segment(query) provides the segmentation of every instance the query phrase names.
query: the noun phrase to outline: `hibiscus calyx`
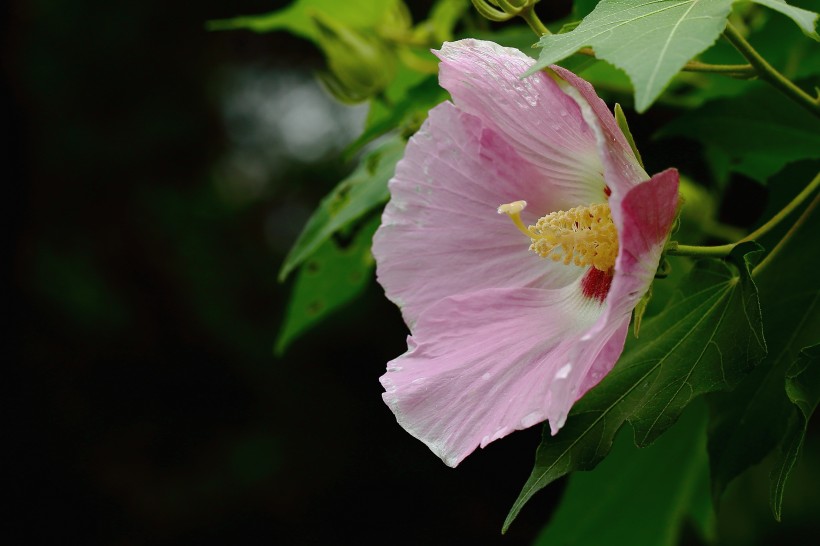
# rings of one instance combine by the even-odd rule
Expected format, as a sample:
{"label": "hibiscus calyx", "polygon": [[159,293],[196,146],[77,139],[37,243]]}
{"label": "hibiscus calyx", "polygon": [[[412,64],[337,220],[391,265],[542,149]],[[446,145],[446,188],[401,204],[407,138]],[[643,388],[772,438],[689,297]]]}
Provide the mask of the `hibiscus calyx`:
{"label": "hibiscus calyx", "polygon": [[567,265],[573,264],[582,267],[591,266],[602,272],[609,272],[614,267],[619,247],[617,230],[612,219],[609,204],[599,203],[571,208],[565,211],[556,211],[543,216],[533,225],[526,227],[520,218],[520,214],[526,206],[526,201],[518,201],[499,206],[498,212],[507,214],[519,230],[532,239],[529,249],[543,258],[549,258],[556,262],[560,261]]}

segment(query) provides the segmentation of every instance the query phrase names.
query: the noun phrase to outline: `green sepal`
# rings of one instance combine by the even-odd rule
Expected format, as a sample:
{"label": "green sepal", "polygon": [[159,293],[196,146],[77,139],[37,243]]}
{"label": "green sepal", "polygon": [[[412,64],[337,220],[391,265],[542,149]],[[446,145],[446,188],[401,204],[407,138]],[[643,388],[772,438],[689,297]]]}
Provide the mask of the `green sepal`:
{"label": "green sepal", "polygon": [[626,138],[641,167],[644,168],[644,164],[641,156],[630,130],[623,110],[620,104],[616,103],[614,109],[614,115],[617,124]]}

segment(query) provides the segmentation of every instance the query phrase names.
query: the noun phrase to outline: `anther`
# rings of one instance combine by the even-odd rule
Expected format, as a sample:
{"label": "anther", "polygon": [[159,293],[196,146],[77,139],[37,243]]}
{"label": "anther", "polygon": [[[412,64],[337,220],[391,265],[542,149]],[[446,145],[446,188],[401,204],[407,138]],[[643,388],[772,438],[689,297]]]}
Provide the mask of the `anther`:
{"label": "anther", "polygon": [[591,265],[601,271],[608,271],[614,266],[618,251],[617,231],[612,220],[608,204],[594,204],[551,213],[539,219],[535,225],[525,226],[519,217],[526,204],[524,200],[499,206],[498,212],[507,214],[522,233],[531,238],[530,250],[545,258],[568,265],[572,264],[582,267]]}

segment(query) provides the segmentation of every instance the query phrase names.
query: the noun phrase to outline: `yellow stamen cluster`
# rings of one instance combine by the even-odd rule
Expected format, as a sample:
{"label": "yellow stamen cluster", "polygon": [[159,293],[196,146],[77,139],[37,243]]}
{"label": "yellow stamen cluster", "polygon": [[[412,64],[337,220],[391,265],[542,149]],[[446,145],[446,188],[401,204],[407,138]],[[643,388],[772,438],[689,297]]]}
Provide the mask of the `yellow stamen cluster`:
{"label": "yellow stamen cluster", "polygon": [[612,220],[609,205],[604,203],[577,207],[564,211],[557,211],[540,218],[535,225],[525,227],[520,218],[520,213],[527,204],[523,200],[500,206],[497,212],[507,214],[519,229],[531,239],[530,249],[542,257],[562,262],[567,265],[572,264],[583,267],[591,265],[602,271],[607,271],[614,266],[618,251],[617,230]]}

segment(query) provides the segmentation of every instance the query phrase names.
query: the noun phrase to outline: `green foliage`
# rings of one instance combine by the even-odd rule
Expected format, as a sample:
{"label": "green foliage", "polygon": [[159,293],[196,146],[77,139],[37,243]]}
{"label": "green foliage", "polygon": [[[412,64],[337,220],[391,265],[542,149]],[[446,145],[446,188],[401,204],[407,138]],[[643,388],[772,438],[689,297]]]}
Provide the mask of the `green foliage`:
{"label": "green foliage", "polygon": [[797,360],[788,371],[786,377],[786,391],[790,400],[800,412],[793,412],[794,416],[790,421],[779,450],[779,455],[773,466],[771,477],[771,489],[770,502],[775,518],[780,521],[783,495],[785,483],[798,458],[805,439],[809,421],[820,401],[820,344],[802,350]]}
{"label": "green foliage", "polygon": [[430,15],[426,21],[418,26],[421,28],[428,28],[433,37],[439,42],[449,41],[453,39],[453,31],[457,24],[471,5],[468,0],[438,0],[431,9]]}
{"label": "green foliage", "polygon": [[284,280],[290,272],[300,265],[336,232],[360,218],[370,211],[388,200],[387,182],[393,174],[396,164],[403,153],[405,144],[403,139],[397,137],[386,141],[382,145],[363,157],[359,166],[351,175],[337,185],[332,192],[323,199],[298,238],[285,260],[279,274],[280,281]]}
{"label": "green foliage", "polygon": [[750,243],[737,246],[731,257],[733,265],[723,261],[701,260],[682,284],[680,297],[658,315],[644,321],[639,342],[626,352],[613,370],[574,406],[564,428],[553,438],[546,427],[536,455],[535,466],[503,525],[506,530],[524,505],[538,490],[571,471],[592,469],[607,455],[617,432],[627,420],[633,425],[637,446],[649,445],[677,420],[684,408],[699,395],[733,388],[766,354],[757,290],[751,276],[752,262],[760,252],[758,245]]}
{"label": "green foliage", "polygon": [[[803,34],[790,20],[778,13],[755,5],[746,5],[749,20],[747,24],[745,19],[735,20],[736,24],[745,24],[746,38],[763,57],[787,77],[796,81],[814,76],[820,73],[820,48]],[[677,80],[686,85],[685,93],[680,89],[674,89],[674,94],[682,100],[682,105],[688,109],[696,108],[705,102],[719,98],[738,97],[747,91],[751,83],[747,80],[690,72],[682,72],[673,80],[671,88]],[[699,60],[711,64],[734,64],[744,61],[736,49],[726,40],[718,40],[715,45],[700,55]],[[667,98],[671,93],[665,93],[661,98]],[[783,102],[782,96],[775,102]]]}
{"label": "green foliage", "polygon": [[[545,427],[532,472],[504,523],[505,531],[534,492],[576,470],[592,471],[572,475],[563,503],[540,537],[538,544],[675,544],[684,522],[690,518],[708,542],[714,533],[713,505],[733,479],[772,454],[770,500],[776,520],[780,518],[784,486],[798,458],[810,418],[820,400],[820,304],[820,289],[812,273],[820,268],[818,253],[807,252],[819,227],[816,213],[782,245],[776,245],[786,228],[761,241],[776,251],[758,268],[763,249],[755,243],[742,243],[725,261],[673,258],[670,278],[656,283],[636,309],[635,332],[640,325],[640,339],[631,338],[617,367],[575,405],[564,428],[553,438]],[[630,118],[636,131],[634,139],[618,104],[614,118],[637,155],[648,121],[659,140],[655,149],[669,152],[670,136],[697,142],[717,184],[707,191],[691,169],[680,188],[686,196],[678,238],[689,244],[710,237],[736,242],[744,233],[720,223],[722,191],[733,172],[750,177],[778,192],[784,174],[820,158],[819,122],[765,81],[748,82],[749,70],[723,75],[682,70],[692,59],[713,65],[735,65],[746,62],[729,41],[718,41],[729,19],[772,65],[801,87],[820,72],[820,49],[816,48],[818,14],[779,0],[753,0],[732,10],[736,0],[574,0],[571,17],[551,23],[560,33],[541,36],[537,61],[530,73],[557,62],[588,79],[605,100],[617,100],[642,112],[658,101],[661,130],[651,116]],[[405,138],[417,130],[431,108],[449,97],[436,80],[437,61],[430,51],[456,36],[491,40],[535,55],[533,31],[521,23],[494,28],[476,17],[468,0],[437,0],[424,20],[414,23],[402,0],[297,0],[287,8],[264,15],[209,22],[210,29],[286,30],[314,42],[325,54],[328,71],[321,76],[328,90],[344,102],[370,101],[363,133],[345,150],[348,159],[381,136],[394,135],[361,158],[359,166],[320,203],[282,265],[279,280],[299,270],[275,352],[281,354],[292,341],[361,292],[373,274],[370,240],[378,225],[378,210],[389,198],[387,184],[404,150]],[[707,428],[697,399],[705,394],[711,419]],[[767,215],[777,213],[779,193]],[[591,46],[596,57],[577,52]],[[646,154],[649,166],[658,160]]]}
{"label": "green foliage", "polygon": [[329,92],[342,102],[354,103],[363,101],[383,91],[392,82],[397,62],[397,56],[392,46],[393,38],[409,33],[410,17],[402,0],[356,0],[352,2],[337,2],[326,0],[296,0],[293,4],[281,10],[262,15],[240,17],[224,20],[210,21],[206,28],[213,30],[249,29],[259,33],[286,30],[310,40],[320,47],[326,57],[328,70],[319,73],[319,77]]}
{"label": "green foliage", "polygon": [[210,30],[228,30],[245,29],[260,33],[284,30],[318,43],[320,38],[320,33],[312,18],[318,12],[342,25],[358,29],[371,29],[376,27],[396,4],[398,0],[348,0],[341,2],[334,0],[296,0],[284,9],[260,15],[241,16],[229,19],[209,21],[206,27]]}
{"label": "green foliage", "polygon": [[541,69],[566,57],[585,46],[593,47],[597,57],[622,69],[629,75],[635,90],[635,103],[637,111],[642,112],[653,103],[676,73],[691,59],[713,44],[724,28],[731,8],[732,0],[663,0],[656,2],[602,0],[577,28],[569,33],[543,36],[538,43],[543,48],[538,61],[530,72]]}
{"label": "green foliage", "polygon": [[[623,70],[630,77],[635,93],[635,108],[642,113],[656,100],[672,79],[688,62],[714,44],[725,27],[734,0],[662,0],[655,2],[646,2],[639,0],[601,0],[576,28],[569,32],[542,36],[539,42],[542,51],[536,64],[528,73],[542,69],[563,59],[587,46],[593,47],[597,57]],[[782,13],[793,19],[806,34],[817,39],[814,29],[817,14],[791,6],[780,0],[763,0],[758,2]]]}
{"label": "green foliage", "polygon": [[713,534],[714,518],[708,492],[708,463],[705,446],[706,411],[702,404],[692,404],[676,425],[649,447],[641,449],[635,447],[629,427],[623,427],[617,436],[608,457],[592,471],[575,473],[571,476],[562,501],[549,523],[535,542],[536,546],[628,544],[632,546],[673,546],[678,543],[680,531],[685,519],[690,518],[703,523],[702,533],[708,537]]}
{"label": "green foliage", "polygon": [[[766,266],[755,277],[764,318],[764,332],[769,350],[766,360],[732,392],[710,398],[711,419],[709,434],[709,447],[713,497],[717,501],[729,483],[740,474],[761,461],[780,445],[782,453],[781,461],[773,471],[777,494],[772,496],[772,508],[778,519],[784,482],[794,462],[805,431],[805,422],[810,414],[799,412],[788,389],[790,371],[802,348],[820,342],[820,289],[815,276],[806,273],[820,267],[820,256],[813,252],[805,252],[820,228],[820,215],[815,214],[789,240]],[[786,423],[790,429],[783,435]]]}
{"label": "green foliage", "polygon": [[393,104],[392,108],[388,108],[377,100],[373,101],[367,123],[363,132],[348,148],[346,152],[348,156],[376,138],[390,132],[397,128],[404,129],[412,133],[417,129],[426,117],[428,111],[433,107],[448,98],[449,94],[440,87],[436,76],[427,76],[418,81],[417,73],[409,73],[407,81],[396,79],[387,92],[399,98]]}
{"label": "green foliage", "polygon": [[275,345],[275,353],[281,355],[292,341],[319,322],[329,314],[354,298],[366,287],[371,278],[374,264],[370,251],[372,237],[380,222],[380,218],[377,214],[359,229],[348,244],[340,245],[333,237],[322,243],[300,269],[285,316],[285,320]]}
{"label": "green foliage", "polygon": [[312,17],[319,32],[318,41],[326,56],[328,71],[318,73],[320,78],[330,92],[342,102],[351,103],[361,102],[383,90],[392,81],[396,68],[396,59],[383,40],[356,31],[317,11]]}
{"label": "green foliage", "polygon": [[820,36],[815,30],[818,19],[818,14],[813,12],[789,5],[783,0],[753,0],[754,2],[784,14],[795,22],[804,34],[815,40],[820,41]]}
{"label": "green foliage", "polygon": [[[397,129],[403,132],[411,134],[419,127],[432,107],[448,98],[449,94],[438,85],[437,70],[437,61],[428,48],[409,48],[403,47],[398,49],[399,58],[403,61],[391,82],[380,95],[372,99],[364,131],[349,147],[346,153],[350,154],[376,138]],[[453,32],[458,22],[468,7],[468,0],[439,0],[434,5],[428,18],[415,26],[409,35],[412,41],[430,44],[431,47],[439,47],[442,42],[453,39]]]}
{"label": "green foliage", "polygon": [[659,137],[680,136],[701,142],[708,147],[715,177],[719,181],[725,180],[730,172],[738,172],[763,183],[789,163],[804,159],[820,159],[820,120],[806,115],[805,111],[793,102],[782,100],[777,91],[761,83],[749,85],[748,90],[736,98],[713,101],[669,123],[659,133]]}

